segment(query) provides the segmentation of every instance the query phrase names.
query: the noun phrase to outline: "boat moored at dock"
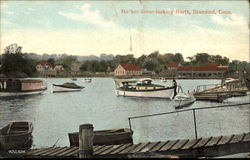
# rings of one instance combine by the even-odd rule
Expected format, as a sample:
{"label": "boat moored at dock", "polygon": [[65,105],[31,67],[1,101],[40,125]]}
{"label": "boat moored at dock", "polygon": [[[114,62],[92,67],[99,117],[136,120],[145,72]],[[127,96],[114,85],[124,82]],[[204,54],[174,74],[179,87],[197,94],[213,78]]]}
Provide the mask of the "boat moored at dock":
{"label": "boat moored at dock", "polygon": [[28,149],[31,147],[32,143],[32,138],[33,126],[31,122],[25,121],[11,121],[10,123],[1,129],[0,130],[0,149],[1,151],[14,150],[23,150]]}
{"label": "boat moored at dock", "polygon": [[[94,145],[115,145],[122,144],[133,143],[133,137],[132,139],[133,131],[127,128],[121,128],[119,129],[114,129],[104,130],[94,131],[94,139],[93,141]],[[70,143],[70,146],[79,146],[79,132],[73,132],[75,133],[70,133],[68,134]]]}
{"label": "boat moored at dock", "polygon": [[115,80],[116,86],[116,94],[117,96],[132,97],[141,97],[160,98],[168,98],[168,99],[173,97],[177,86],[174,84],[173,86],[167,87],[162,85],[154,84],[152,83],[152,79],[148,78],[144,78],[137,81],[131,81],[127,80],[119,82],[118,80]]}

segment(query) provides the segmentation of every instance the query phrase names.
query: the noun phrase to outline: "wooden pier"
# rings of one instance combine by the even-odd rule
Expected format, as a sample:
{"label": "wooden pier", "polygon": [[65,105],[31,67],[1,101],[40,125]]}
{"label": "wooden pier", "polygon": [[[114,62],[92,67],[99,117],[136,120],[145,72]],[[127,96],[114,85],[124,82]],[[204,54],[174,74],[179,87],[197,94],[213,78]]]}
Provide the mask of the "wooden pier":
{"label": "wooden pier", "polygon": [[[234,82],[229,82],[222,85],[218,85],[218,84],[214,87],[209,89],[205,89],[210,85],[203,85],[197,86],[197,88],[195,92],[193,94],[196,99],[196,100],[209,101],[221,102],[226,99],[232,97],[236,97],[248,95],[246,93],[248,90],[246,86],[240,81],[232,81]],[[203,89],[202,91],[200,90]]]}
{"label": "wooden pier", "polygon": [[[224,136],[210,137],[194,139],[185,139],[171,140],[155,142],[148,142],[136,144],[107,145],[97,146],[93,146],[93,151],[91,157],[95,158],[123,158],[158,157],[160,158],[165,157],[165,158],[170,156],[183,158],[212,157],[224,156],[227,155],[241,153],[246,153],[250,152],[250,132],[247,133]],[[26,152],[22,157],[27,158],[79,158],[79,147],[48,147],[44,148],[32,149]]]}

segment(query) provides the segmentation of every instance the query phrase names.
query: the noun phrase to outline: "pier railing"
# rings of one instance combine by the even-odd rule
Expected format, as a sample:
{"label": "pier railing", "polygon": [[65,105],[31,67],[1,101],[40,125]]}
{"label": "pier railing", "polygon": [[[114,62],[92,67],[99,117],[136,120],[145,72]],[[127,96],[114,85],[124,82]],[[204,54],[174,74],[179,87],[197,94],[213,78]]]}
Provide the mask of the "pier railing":
{"label": "pier railing", "polygon": [[248,105],[249,108],[250,106],[250,102],[246,103],[234,104],[223,105],[208,107],[191,108],[190,109],[180,110],[168,112],[154,114],[138,116],[130,117],[128,118],[130,130],[132,130],[131,120],[134,119],[143,118],[147,117],[156,116],[172,114],[183,112],[192,111],[193,115],[194,126],[194,130],[195,138],[197,139],[198,137],[196,121],[196,112],[194,111],[199,110],[210,109],[215,108],[219,108],[234,107],[238,107],[244,105]]}

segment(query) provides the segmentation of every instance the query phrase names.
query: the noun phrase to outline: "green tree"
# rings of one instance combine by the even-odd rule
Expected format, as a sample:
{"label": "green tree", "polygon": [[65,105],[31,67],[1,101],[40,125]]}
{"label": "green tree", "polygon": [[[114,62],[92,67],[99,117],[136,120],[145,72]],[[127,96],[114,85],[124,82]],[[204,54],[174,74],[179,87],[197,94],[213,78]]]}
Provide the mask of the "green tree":
{"label": "green tree", "polygon": [[50,58],[46,60],[48,61],[47,62],[54,64],[55,64],[55,59],[54,58]]}
{"label": "green tree", "polygon": [[29,76],[30,76],[36,71],[35,67],[36,61],[23,58],[23,55],[20,53],[16,53],[18,54],[3,54],[2,67],[2,69],[3,73],[7,75],[11,73],[24,73]]}
{"label": "green tree", "polygon": [[209,59],[210,55],[207,53],[197,53],[194,57],[193,63],[196,65],[200,65],[207,64],[209,63]]}
{"label": "green tree", "polygon": [[69,71],[71,67],[72,63],[76,62],[76,57],[74,56],[69,56],[62,58],[58,60],[60,64],[62,64],[65,69]]}

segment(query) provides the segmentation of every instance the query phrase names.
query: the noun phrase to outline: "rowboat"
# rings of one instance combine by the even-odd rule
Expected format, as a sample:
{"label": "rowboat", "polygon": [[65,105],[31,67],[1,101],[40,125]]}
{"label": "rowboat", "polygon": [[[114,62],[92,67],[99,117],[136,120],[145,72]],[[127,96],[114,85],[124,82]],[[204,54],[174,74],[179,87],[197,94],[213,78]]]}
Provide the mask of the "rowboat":
{"label": "rowboat", "polygon": [[11,121],[10,123],[1,129],[0,130],[0,149],[1,151],[14,150],[25,150],[30,148],[32,144],[32,137],[33,127],[31,122],[23,121]]}
{"label": "rowboat", "polygon": [[43,81],[41,80],[35,79],[9,78],[0,78],[0,97],[8,97],[25,96],[29,95],[42,94],[47,88],[47,87],[43,85]]}
{"label": "rowboat", "polygon": [[[93,144],[96,145],[113,145],[122,144],[133,143],[132,135],[133,133],[134,132],[127,128],[123,128],[119,129],[115,129],[105,130],[94,131],[94,137]],[[79,132],[73,132],[75,133],[70,133],[68,134],[69,138],[70,146],[79,146]]]}
{"label": "rowboat", "polygon": [[132,97],[142,97],[161,98],[167,98],[169,99],[173,97],[176,89],[176,84],[172,85],[174,86],[169,86],[169,87],[152,83],[152,79],[148,78],[144,78],[136,81],[131,81],[127,80],[119,82],[120,81],[115,80],[116,88],[116,94],[117,96]]}
{"label": "rowboat", "polygon": [[79,86],[72,82],[72,83],[70,82],[66,82],[68,83],[65,83],[61,85],[52,84],[52,90],[53,94],[55,92],[70,92],[79,91],[83,89],[84,88],[83,86]]}

